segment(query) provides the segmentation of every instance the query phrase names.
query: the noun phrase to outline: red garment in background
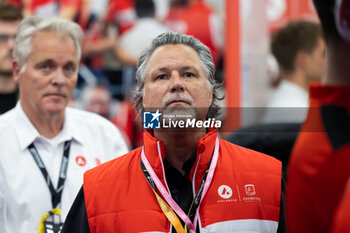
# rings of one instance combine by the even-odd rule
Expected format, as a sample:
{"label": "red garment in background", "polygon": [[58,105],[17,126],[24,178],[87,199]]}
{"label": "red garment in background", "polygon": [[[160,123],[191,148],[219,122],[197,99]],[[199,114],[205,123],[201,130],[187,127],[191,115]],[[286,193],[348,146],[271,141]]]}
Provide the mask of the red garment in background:
{"label": "red garment in background", "polygon": [[136,18],[136,13],[134,7],[133,1],[131,0],[110,0],[107,9],[106,21],[115,23],[118,28],[119,33],[121,34],[132,27],[134,25]]}
{"label": "red garment in background", "polygon": [[313,4],[312,0],[267,0],[267,17],[269,25],[269,30],[271,34],[277,30],[285,26],[289,21],[303,20],[314,21],[318,22],[318,17]]}
{"label": "red garment in background", "polygon": [[341,87],[313,85],[310,91],[310,106],[307,118],[304,123],[293,150],[289,165],[287,180],[286,210],[289,233],[308,233],[312,232],[323,233],[330,232],[335,212],[343,196],[346,184],[350,175],[350,119],[349,115],[350,111],[350,87]]}
{"label": "red garment in background", "polygon": [[60,2],[60,6],[63,7],[71,7],[80,8],[82,5],[82,0],[59,0]]}
{"label": "red garment in background", "polygon": [[23,7],[22,1],[20,0],[8,0],[6,1],[12,4],[16,7],[21,8]]}
{"label": "red garment in background", "polygon": [[[28,5],[27,7],[32,14],[36,14],[36,12],[42,8],[46,7],[51,4],[57,4],[57,6],[62,7],[73,7],[79,9],[82,5],[82,0],[30,0]],[[57,10],[56,15],[58,12]],[[53,14],[52,16],[54,16]],[[57,9],[58,11],[58,8]]]}
{"label": "red garment in background", "polygon": [[83,4],[82,0],[29,0],[29,1],[26,7],[26,11],[33,15],[55,16],[57,16],[59,13],[60,8],[73,8],[77,10],[76,20],[79,25],[84,29],[85,29],[87,19],[83,19],[79,12],[83,9]]}
{"label": "red garment in background", "polygon": [[220,53],[220,49],[215,41],[215,37],[219,37],[223,35],[217,32],[219,25],[215,25],[213,17],[216,17],[215,12],[203,1],[199,1],[189,5],[188,7],[174,7],[170,8],[168,13],[165,19],[165,25],[169,27],[172,31],[181,32],[193,36],[198,39],[204,44],[210,48],[214,61],[217,65],[219,59]]}
{"label": "red garment in background", "polygon": [[117,105],[115,112],[114,118],[110,120],[123,132],[123,134],[131,149],[134,149],[143,145],[143,130],[140,122],[138,118],[137,117],[137,112],[132,102],[126,100]]}
{"label": "red garment in background", "polygon": [[26,7],[29,11],[30,13],[35,15],[38,10],[40,10],[40,8],[42,8],[46,7],[51,4],[57,4],[58,7],[58,0],[30,0],[27,5]]}

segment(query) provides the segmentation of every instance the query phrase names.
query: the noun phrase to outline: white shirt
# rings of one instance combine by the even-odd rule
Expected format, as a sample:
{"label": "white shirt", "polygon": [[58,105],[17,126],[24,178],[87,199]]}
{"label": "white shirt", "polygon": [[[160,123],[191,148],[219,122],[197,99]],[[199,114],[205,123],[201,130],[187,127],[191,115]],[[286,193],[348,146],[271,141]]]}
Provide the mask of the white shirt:
{"label": "white shirt", "polygon": [[169,31],[169,29],[160,23],[156,20],[152,18],[142,18],[137,21],[133,27],[123,34],[120,38],[120,44],[125,51],[130,55],[134,57],[138,57],[144,49],[151,45],[152,40],[159,35],[165,32]]}
{"label": "white shirt", "polygon": [[282,80],[273,95],[272,100],[267,106],[266,112],[263,121],[265,123],[280,123],[303,122],[306,116],[309,104],[308,103],[308,94],[306,90],[295,84],[291,82],[286,80]]}
{"label": "white shirt", "polygon": [[72,140],[69,157],[67,176],[61,200],[61,219],[64,221],[75,198],[83,182],[83,172],[103,162],[115,158],[128,152],[126,144],[120,132],[112,123],[96,114],[66,107],[64,125],[62,131],[54,138],[49,140],[41,136],[31,123],[18,102],[16,107],[0,117],[0,233],[37,233],[41,218],[52,209],[51,194],[42,174],[27,147],[33,142],[45,165],[55,188],[56,188],[63,154],[63,146],[65,141]]}

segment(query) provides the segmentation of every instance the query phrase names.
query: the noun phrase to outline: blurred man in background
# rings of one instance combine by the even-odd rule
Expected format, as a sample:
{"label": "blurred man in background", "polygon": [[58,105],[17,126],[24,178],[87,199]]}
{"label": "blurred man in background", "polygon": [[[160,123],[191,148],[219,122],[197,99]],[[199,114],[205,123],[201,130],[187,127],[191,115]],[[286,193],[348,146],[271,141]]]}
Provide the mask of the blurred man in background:
{"label": "blurred man in background", "polygon": [[[305,119],[308,105],[308,90],[311,82],[319,82],[324,74],[325,68],[325,43],[320,25],[316,23],[305,21],[289,22],[289,24],[275,33],[272,38],[271,47],[272,53],[277,60],[280,68],[280,82],[272,97],[271,102],[267,104],[267,109],[264,118],[264,123],[301,122]],[[288,107],[294,109],[283,109]]]}
{"label": "blurred man in background", "polygon": [[142,51],[150,45],[152,40],[157,36],[169,30],[163,25],[155,19],[155,6],[153,0],[135,0],[135,8],[138,19],[136,21],[134,26],[120,37],[118,43],[116,50],[117,57],[125,64],[130,65],[136,67],[138,58]]}
{"label": "blurred man in background", "polygon": [[112,116],[111,112],[111,108],[112,100],[111,94],[107,86],[103,85],[96,85],[94,86],[87,86],[83,91],[82,95],[82,99],[83,109],[87,110],[87,111],[96,113],[101,116],[102,116],[110,121]]}
{"label": "blurred man in background", "polygon": [[12,73],[12,52],[14,47],[16,34],[17,32],[18,26],[22,17],[21,11],[13,6],[9,3],[4,2],[0,2],[0,115],[4,113],[13,108],[16,104],[18,97],[18,90],[17,85],[14,79]]}

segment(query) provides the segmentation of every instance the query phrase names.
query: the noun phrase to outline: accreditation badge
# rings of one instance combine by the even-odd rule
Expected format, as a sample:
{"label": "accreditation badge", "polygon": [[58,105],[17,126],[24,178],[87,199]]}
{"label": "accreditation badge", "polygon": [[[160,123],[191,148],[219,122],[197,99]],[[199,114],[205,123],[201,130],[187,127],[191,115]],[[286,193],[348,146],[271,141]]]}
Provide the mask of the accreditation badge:
{"label": "accreditation badge", "polygon": [[39,231],[39,233],[60,233],[63,227],[63,223],[61,221],[60,214],[55,211],[50,211],[43,217]]}
{"label": "accreditation badge", "polygon": [[63,224],[60,222],[51,221],[47,219],[47,220],[44,221],[44,233],[60,233],[63,227]]}

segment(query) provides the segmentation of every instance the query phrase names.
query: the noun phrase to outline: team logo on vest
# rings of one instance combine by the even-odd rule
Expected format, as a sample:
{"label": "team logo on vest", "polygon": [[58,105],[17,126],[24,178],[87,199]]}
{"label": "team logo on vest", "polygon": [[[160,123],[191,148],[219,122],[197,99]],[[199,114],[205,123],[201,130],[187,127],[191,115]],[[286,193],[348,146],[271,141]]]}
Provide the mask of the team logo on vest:
{"label": "team logo on vest", "polygon": [[82,167],[86,165],[86,159],[82,156],[77,156],[75,159],[75,160],[77,164],[77,165]]}
{"label": "team logo on vest", "polygon": [[231,188],[229,186],[225,185],[221,185],[218,189],[218,192],[219,196],[225,199],[227,199],[231,197],[233,193]]}
{"label": "team logo on vest", "polygon": [[245,184],[245,189],[246,195],[250,196],[254,196],[256,194],[255,187],[253,184],[247,184],[246,186]]}
{"label": "team logo on vest", "polygon": [[158,109],[156,112],[149,112],[145,111],[143,117],[143,125],[144,129],[159,129],[160,127],[160,118],[161,114]]}

